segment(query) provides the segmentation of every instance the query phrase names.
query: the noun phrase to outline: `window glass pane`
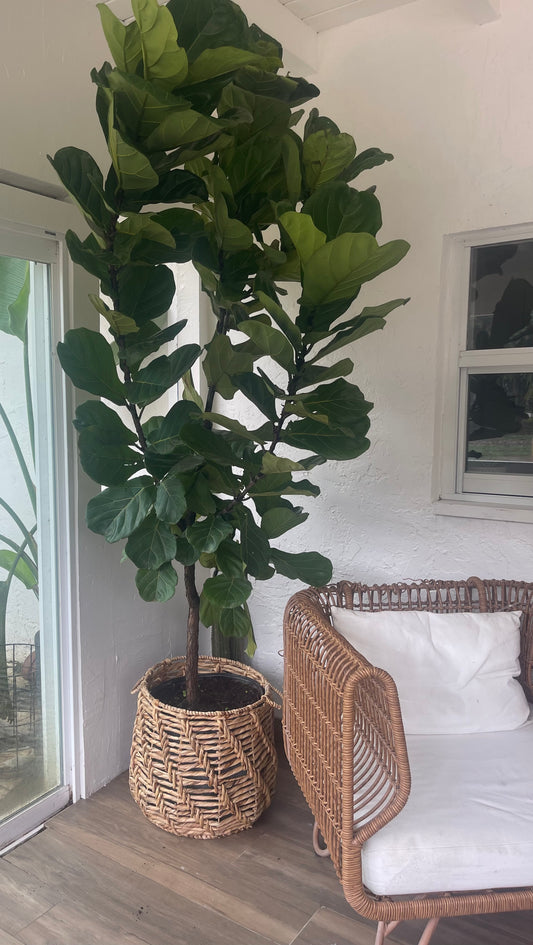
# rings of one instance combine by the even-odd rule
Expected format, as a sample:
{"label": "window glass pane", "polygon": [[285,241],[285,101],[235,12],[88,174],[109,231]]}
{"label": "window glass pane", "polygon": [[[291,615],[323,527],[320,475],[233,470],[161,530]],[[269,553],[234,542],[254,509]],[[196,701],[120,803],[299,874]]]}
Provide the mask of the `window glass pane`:
{"label": "window glass pane", "polygon": [[475,247],[471,251],[471,263],[467,342],[467,349],[482,349],[533,346],[533,240],[522,241]]}
{"label": "window glass pane", "polygon": [[50,267],[43,263],[0,256],[0,443],[3,451],[0,467],[0,823],[52,792],[61,782],[56,551],[54,485],[54,453],[50,374]]}
{"label": "window glass pane", "polygon": [[533,373],[491,373],[487,374],[473,374],[469,375],[468,398],[468,420],[466,472],[500,474],[533,474]]}

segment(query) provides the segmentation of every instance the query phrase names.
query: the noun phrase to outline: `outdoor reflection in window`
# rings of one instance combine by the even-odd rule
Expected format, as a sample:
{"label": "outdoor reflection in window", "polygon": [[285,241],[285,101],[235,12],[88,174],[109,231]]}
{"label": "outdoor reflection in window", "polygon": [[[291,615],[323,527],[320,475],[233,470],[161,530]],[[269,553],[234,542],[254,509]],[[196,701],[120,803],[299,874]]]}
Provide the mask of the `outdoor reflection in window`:
{"label": "outdoor reflection in window", "polygon": [[467,346],[467,350],[533,346],[533,241],[523,241],[518,243],[507,243],[473,248],[471,254],[471,271]]}
{"label": "outdoor reflection in window", "polygon": [[494,474],[533,474],[533,373],[491,373],[486,374],[471,374],[469,378],[468,401],[468,433],[466,467],[466,472],[488,472]]}

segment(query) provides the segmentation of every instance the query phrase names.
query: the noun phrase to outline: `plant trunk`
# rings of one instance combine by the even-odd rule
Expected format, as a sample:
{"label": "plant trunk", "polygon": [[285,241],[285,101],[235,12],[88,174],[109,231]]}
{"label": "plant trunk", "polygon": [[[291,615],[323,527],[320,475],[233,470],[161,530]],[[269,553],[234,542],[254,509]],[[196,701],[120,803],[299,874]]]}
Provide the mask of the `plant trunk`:
{"label": "plant trunk", "polygon": [[227,637],[214,625],[211,634],[211,651],[213,656],[242,662],[246,662],[246,649],[247,641],[246,637]]}
{"label": "plant trunk", "polygon": [[199,644],[199,612],[200,600],[195,582],[195,564],[184,567],[185,585],[186,595],[189,607],[187,629],[186,666],[185,666],[187,703],[189,708],[194,708],[198,701],[198,666]]}

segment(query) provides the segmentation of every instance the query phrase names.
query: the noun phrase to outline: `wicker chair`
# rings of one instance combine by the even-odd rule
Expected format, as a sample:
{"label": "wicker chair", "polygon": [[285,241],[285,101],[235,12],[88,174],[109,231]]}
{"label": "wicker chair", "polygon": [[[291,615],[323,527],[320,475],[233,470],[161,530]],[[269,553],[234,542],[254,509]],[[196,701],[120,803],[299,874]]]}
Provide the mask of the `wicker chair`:
{"label": "wicker chair", "polygon": [[[359,914],[378,921],[376,945],[380,945],[392,929],[403,919],[424,919],[428,920],[419,945],[428,944],[440,917],[533,909],[533,886],[516,889],[503,888],[399,897],[373,894],[363,884],[362,851],[365,842],[400,813],[408,798],[411,786],[409,761],[396,686],[389,675],[356,652],[331,626],[331,606],[365,611],[426,610],[443,613],[521,610],[521,684],[529,701],[533,702],[532,676],[533,660],[533,584],[472,578],[465,581],[426,581],[422,583],[369,586],[344,582],[321,589],[308,589],[295,594],[287,605],[284,623],[284,655],[285,669],[283,725],[286,752],[294,774],[315,817],[314,851],[331,857],[349,903]],[[319,847],[319,831],[327,847]]]}

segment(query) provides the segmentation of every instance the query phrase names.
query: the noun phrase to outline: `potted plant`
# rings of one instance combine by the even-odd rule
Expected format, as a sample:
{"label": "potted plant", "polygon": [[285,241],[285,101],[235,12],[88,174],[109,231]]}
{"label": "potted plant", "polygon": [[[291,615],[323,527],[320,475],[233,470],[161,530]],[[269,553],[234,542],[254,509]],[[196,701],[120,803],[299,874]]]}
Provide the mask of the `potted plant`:
{"label": "potted plant", "polygon": [[[281,75],[281,45],[247,20],[232,0],[171,0],[165,8],[155,0],[132,0],[134,20],[126,26],[103,3],[98,6],[113,61],[91,75],[97,87],[96,105],[112,162],[106,178],[88,152],[65,147],[50,160],[93,231],[84,241],[70,231],[66,238],[72,259],[100,280],[102,293],[91,300],[108,324],[112,341],[84,328],[70,330],[58,347],[61,364],[76,386],[102,399],[87,401],[75,411],[81,465],[104,488],[87,506],[87,526],[111,542],[126,541],[124,553],[137,567],[136,585],[144,601],[166,601],[174,595],[181,564],[189,609],[186,658],[160,663],[141,680],[132,758],[132,790],[143,811],[164,829],[196,836],[213,836],[249,825],[268,803],[272,787],[272,714],[268,683],[258,675],[263,694],[252,694],[252,727],[263,749],[257,762],[246,759],[251,729],[230,728],[247,709],[205,712],[203,688],[211,669],[221,684],[226,708],[234,673],[254,678],[254,670],[198,659],[199,621],[229,636],[246,637],[253,652],[253,632],[247,604],[254,584],[278,573],[318,586],[331,580],[331,563],[318,552],[293,554],[278,546],[281,536],[308,518],[293,497],[319,495],[307,474],[319,463],[354,459],[367,449],[370,405],[348,377],[354,362],[336,352],[384,324],[387,314],[406,301],[402,299],[348,313],[363,284],[398,263],[409,247],[402,239],[378,245],[381,211],[373,187],[360,191],[348,184],[361,172],[392,158],[375,148],[357,154],[354,139],[313,108],[305,120],[299,106],[319,94],[306,80]],[[190,261],[195,265],[214,312],[212,337],[205,346],[178,343],[183,323],[161,324],[176,291],[170,263]],[[240,775],[262,796],[241,818]],[[180,395],[165,414],[144,412],[180,382]],[[295,282],[300,292],[297,307],[282,304],[286,282]],[[199,360],[206,379],[205,399],[193,383],[191,369]],[[255,409],[255,422],[239,415],[233,405],[236,394]],[[210,572],[199,587],[199,565]],[[224,751],[216,740],[223,730]]]}

